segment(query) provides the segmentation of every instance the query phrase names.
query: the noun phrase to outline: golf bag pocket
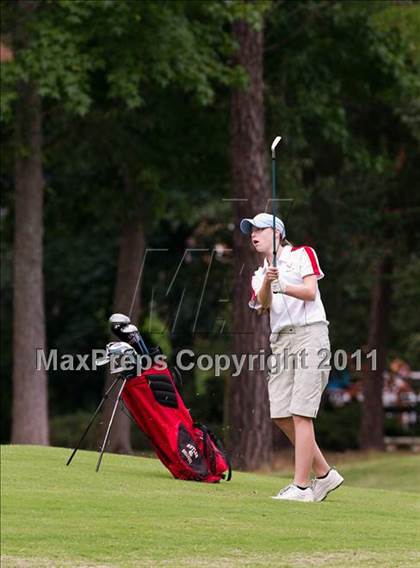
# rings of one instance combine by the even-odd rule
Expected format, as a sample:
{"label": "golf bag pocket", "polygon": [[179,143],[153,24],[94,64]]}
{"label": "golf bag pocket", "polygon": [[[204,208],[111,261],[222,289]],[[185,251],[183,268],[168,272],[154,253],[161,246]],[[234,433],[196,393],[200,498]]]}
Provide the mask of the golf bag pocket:
{"label": "golf bag pocket", "polygon": [[217,482],[225,478],[230,480],[231,470],[227,456],[220,441],[203,425],[194,424],[190,414],[175,385],[175,381],[169,369],[160,369],[152,367],[139,376],[128,381],[122,393],[122,397],[125,405],[140,428],[148,437],[157,455],[162,462],[176,479],[192,480],[206,482]]}
{"label": "golf bag pocket", "polygon": [[228,482],[232,476],[232,471],[230,461],[227,453],[221,440],[217,437],[204,425],[199,423],[195,423],[194,426],[196,437],[201,440],[202,452],[208,468],[212,475],[220,476]]}

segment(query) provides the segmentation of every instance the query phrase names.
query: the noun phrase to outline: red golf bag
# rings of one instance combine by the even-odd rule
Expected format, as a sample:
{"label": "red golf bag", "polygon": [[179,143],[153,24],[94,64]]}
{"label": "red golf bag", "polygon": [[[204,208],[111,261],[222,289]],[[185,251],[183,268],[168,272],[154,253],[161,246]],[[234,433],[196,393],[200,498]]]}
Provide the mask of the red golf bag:
{"label": "red golf bag", "polygon": [[220,441],[205,426],[194,422],[177,389],[173,375],[169,369],[160,369],[156,367],[152,367],[136,377],[128,380],[122,392],[122,398],[126,407],[140,428],[148,437],[158,457],[176,479],[190,480],[214,483],[222,479],[231,480],[231,469],[228,457]]}

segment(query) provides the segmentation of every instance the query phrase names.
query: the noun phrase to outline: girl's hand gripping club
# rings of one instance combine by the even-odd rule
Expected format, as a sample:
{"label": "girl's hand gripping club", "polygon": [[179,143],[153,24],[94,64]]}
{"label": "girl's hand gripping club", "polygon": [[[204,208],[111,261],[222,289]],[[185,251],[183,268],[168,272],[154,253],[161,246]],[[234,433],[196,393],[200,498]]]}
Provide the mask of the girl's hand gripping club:
{"label": "girl's hand gripping club", "polygon": [[[270,282],[272,293],[284,293],[286,289],[286,285],[283,279],[278,277],[278,269],[272,265],[268,265],[266,273],[266,279]],[[273,292],[275,287],[278,292]]]}

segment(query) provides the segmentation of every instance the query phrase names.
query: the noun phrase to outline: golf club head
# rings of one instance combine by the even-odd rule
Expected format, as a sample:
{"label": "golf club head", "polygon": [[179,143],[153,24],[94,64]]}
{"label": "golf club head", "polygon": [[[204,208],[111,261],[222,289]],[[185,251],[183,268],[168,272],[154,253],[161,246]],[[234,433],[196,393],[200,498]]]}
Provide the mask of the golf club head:
{"label": "golf club head", "polygon": [[107,353],[110,356],[121,356],[125,354],[129,351],[134,351],[133,347],[126,342],[121,341],[119,342],[111,342],[106,345]]}
{"label": "golf club head", "polygon": [[129,324],[125,326],[120,328],[121,333],[123,333],[125,334],[138,332],[138,328],[134,325],[133,324]]}
{"label": "golf club head", "polygon": [[107,356],[103,358],[105,364],[107,361],[111,363],[110,373],[112,374],[124,372],[130,372],[135,370],[137,361],[137,354],[134,348],[126,342],[120,341],[122,342],[111,342],[106,345]]}
{"label": "golf club head", "polygon": [[106,357],[103,357],[96,359],[95,364],[97,366],[103,366],[109,363],[110,361],[110,360],[109,356],[104,356]]}
{"label": "golf club head", "polygon": [[129,318],[123,314],[116,313],[111,316],[109,320],[111,325],[111,331],[121,340],[127,342],[140,354],[147,353],[147,349],[144,349],[145,346],[143,342],[136,326],[131,323]]}
{"label": "golf club head", "polygon": [[135,350],[128,343],[124,342],[109,342],[106,347],[106,356],[99,358],[95,361],[96,366],[103,366],[109,363],[112,358],[120,358],[125,355],[131,355],[135,356]]}
{"label": "golf club head", "polygon": [[127,316],[123,314],[118,313],[112,314],[109,320],[109,322],[112,330],[116,329],[120,329],[120,328],[130,324],[130,318]]}
{"label": "golf club head", "polygon": [[276,148],[279,142],[281,141],[282,137],[280,136],[276,136],[272,143],[271,148],[272,158],[275,158],[275,154]]}
{"label": "golf club head", "polygon": [[118,324],[111,325],[112,332],[121,340],[126,342],[132,346],[138,354],[143,355],[148,354],[149,351],[136,326],[130,323],[122,325]]}

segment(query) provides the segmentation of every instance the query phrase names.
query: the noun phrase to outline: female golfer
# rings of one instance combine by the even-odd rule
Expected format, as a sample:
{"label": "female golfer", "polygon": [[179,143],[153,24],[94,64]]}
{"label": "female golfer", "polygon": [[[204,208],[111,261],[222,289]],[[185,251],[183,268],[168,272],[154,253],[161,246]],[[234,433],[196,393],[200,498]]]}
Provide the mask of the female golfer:
{"label": "female golfer", "polygon": [[[275,216],[277,261],[277,267],[273,267],[273,216],[266,213],[260,213],[252,219],[243,219],[239,227],[243,233],[250,234],[253,246],[264,258],[264,264],[255,271],[252,280],[252,297],[249,305],[260,313],[269,309],[271,330],[270,341],[272,352],[268,386],[271,418],[290,440],[295,448],[295,471],[293,483],[282,489],[274,499],[304,501],[323,501],[329,493],[341,485],[344,479],[335,469],[330,467],[316,443],[313,422],[317,415],[323,391],[328,381],[330,352],[328,325],[317,282],[324,276],[314,250],[308,246],[293,247],[285,239],[285,227],[281,220]],[[311,469],[315,474],[315,480],[310,481]]]}

